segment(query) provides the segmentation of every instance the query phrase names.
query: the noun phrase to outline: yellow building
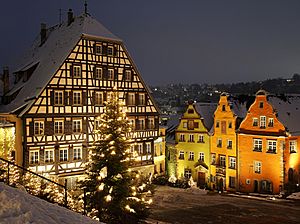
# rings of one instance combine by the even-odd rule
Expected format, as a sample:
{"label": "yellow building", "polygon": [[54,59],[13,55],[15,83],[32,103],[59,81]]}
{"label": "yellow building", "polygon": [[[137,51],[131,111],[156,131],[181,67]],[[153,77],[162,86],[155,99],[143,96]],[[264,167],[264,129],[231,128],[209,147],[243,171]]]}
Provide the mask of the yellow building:
{"label": "yellow building", "polygon": [[155,140],[154,141],[154,174],[159,174],[157,175],[164,174],[165,174],[166,167],[165,164],[165,153],[166,143],[165,139],[166,129],[162,127],[160,127],[159,130],[159,137]]}
{"label": "yellow building", "polygon": [[246,113],[246,107],[242,105],[232,98],[227,95],[226,93],[222,93],[220,97],[219,103],[217,108],[214,114],[214,126],[213,133],[211,137],[211,164],[210,168],[211,176],[211,188],[216,189],[221,191],[226,190],[235,191],[237,188],[237,139],[236,131],[242,118]]}
{"label": "yellow building", "polygon": [[177,128],[175,134],[175,142],[177,165],[176,169],[177,175],[179,179],[192,177],[199,187],[205,187],[205,185],[209,183],[209,179],[210,175],[209,170],[210,158],[210,140],[209,134],[210,126],[212,123],[212,119],[208,119],[204,120],[204,116],[202,116],[201,111],[212,118],[213,111],[215,110],[215,104],[206,103],[198,104],[194,104],[193,102],[189,102],[186,112],[183,115],[180,120],[179,126]]}

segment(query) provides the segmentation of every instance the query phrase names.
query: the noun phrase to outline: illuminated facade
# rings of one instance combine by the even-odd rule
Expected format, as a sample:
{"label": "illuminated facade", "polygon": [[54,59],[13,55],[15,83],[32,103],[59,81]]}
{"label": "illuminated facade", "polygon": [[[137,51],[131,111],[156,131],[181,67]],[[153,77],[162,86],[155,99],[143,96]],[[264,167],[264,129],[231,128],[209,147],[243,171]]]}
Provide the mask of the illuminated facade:
{"label": "illuminated facade", "polygon": [[211,164],[210,168],[211,176],[211,188],[216,189],[220,191],[226,190],[233,191],[237,191],[237,170],[238,166],[237,162],[237,136],[236,132],[242,119],[246,113],[246,107],[241,104],[236,100],[232,98],[225,93],[221,94],[217,109],[214,114],[214,126],[213,133],[211,137]]}
{"label": "illuminated facade", "polygon": [[176,172],[178,178],[186,178],[188,179],[192,177],[199,187],[204,187],[209,184],[210,171],[209,173],[210,155],[210,139],[209,132],[210,128],[205,125],[204,119],[200,113],[200,107],[208,107],[211,111],[211,117],[212,119],[212,114],[215,108],[214,104],[211,108],[211,104],[194,104],[193,102],[189,102],[187,109],[181,118],[178,126],[175,133],[176,163]]}
{"label": "illuminated facade", "polygon": [[159,174],[157,175],[165,174],[166,169],[165,158],[166,139],[166,129],[162,127],[160,127],[159,130],[159,136],[154,142],[154,174]]}
{"label": "illuminated facade", "polygon": [[278,119],[275,111],[272,105],[268,101],[266,92],[260,90],[256,95],[255,102],[251,105],[245,118],[241,123],[238,134],[238,178],[239,190],[243,192],[274,193],[278,193],[284,188],[284,148],[286,137],[285,127]]}
{"label": "illuminated facade", "polygon": [[105,100],[110,96],[111,91],[118,91],[119,97],[126,105],[127,116],[132,126],[132,132],[127,134],[135,141],[132,150],[138,152],[139,158],[133,166],[142,167],[145,174],[154,173],[154,142],[159,135],[158,118],[159,114],[151,96],[133,61],[121,40],[115,36],[102,25],[88,14],[83,14],[75,18],[69,11],[68,21],[47,29],[42,23],[40,40],[36,41],[25,59],[15,73],[15,82],[13,88],[4,95],[0,111],[0,116],[5,116],[7,120],[16,124],[17,162],[37,172],[47,173],[64,177],[80,175],[84,170],[84,164],[87,158],[87,150],[98,137],[93,133],[97,125],[97,116],[103,112]]}

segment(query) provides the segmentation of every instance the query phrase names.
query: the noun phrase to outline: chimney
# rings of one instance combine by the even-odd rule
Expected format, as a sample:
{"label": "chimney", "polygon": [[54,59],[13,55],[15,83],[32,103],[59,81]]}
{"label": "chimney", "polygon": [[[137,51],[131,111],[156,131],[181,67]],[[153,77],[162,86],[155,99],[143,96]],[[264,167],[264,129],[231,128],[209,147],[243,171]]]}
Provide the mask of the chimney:
{"label": "chimney", "polygon": [[9,70],[7,66],[4,66],[3,69],[3,95],[7,93],[9,90]]}
{"label": "chimney", "polygon": [[68,14],[68,19],[67,23],[68,21],[68,26],[74,21],[73,14],[73,13],[72,9],[69,9]]}
{"label": "chimney", "polygon": [[45,23],[41,23],[41,28],[40,32],[41,42],[40,46],[44,44],[46,40],[46,32],[47,34],[46,24]]}

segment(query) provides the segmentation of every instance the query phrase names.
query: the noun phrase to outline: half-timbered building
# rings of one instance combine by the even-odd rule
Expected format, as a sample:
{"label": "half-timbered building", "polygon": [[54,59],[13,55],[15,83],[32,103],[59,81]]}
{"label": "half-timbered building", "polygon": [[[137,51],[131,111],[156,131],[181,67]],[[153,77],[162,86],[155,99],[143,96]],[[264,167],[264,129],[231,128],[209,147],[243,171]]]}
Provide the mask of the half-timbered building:
{"label": "half-timbered building", "polygon": [[132,132],[128,135],[135,141],[131,149],[138,152],[139,159],[133,166],[142,167],[147,174],[154,172],[154,141],[158,135],[158,111],[148,89],[127,50],[122,40],[115,36],[100,23],[87,13],[73,18],[73,12],[69,10],[67,22],[48,28],[42,23],[40,34],[29,51],[21,61],[20,65],[14,72],[15,79],[14,84],[4,95],[0,109],[1,116],[14,123],[16,130],[17,146],[16,158],[17,162],[37,172],[47,173],[64,177],[83,174],[87,150],[97,138],[94,132],[97,126],[97,116],[103,112],[104,104],[112,91],[118,91],[119,97],[126,105],[127,116],[132,126]]}

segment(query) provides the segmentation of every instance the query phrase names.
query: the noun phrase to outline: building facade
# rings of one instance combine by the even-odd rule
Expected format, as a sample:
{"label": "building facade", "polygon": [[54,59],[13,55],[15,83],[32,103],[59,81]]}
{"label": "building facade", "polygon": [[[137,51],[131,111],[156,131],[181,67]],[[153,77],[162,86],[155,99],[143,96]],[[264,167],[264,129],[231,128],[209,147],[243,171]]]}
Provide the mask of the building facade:
{"label": "building facade", "polygon": [[257,92],[255,102],[251,105],[245,118],[240,125],[238,136],[238,178],[239,190],[243,192],[274,193],[279,193],[284,188],[284,146],[286,138],[286,133],[284,125],[277,118],[276,113],[272,105],[268,101],[266,92],[262,91]]}
{"label": "building facade", "polygon": [[237,170],[238,166],[237,153],[237,135],[236,130],[237,130],[242,119],[246,113],[246,108],[236,100],[232,98],[225,93],[222,93],[217,108],[214,114],[214,125],[213,132],[211,136],[211,164],[210,168],[211,176],[211,188],[220,191],[226,190],[231,191],[237,191]]}
{"label": "building facade", "polygon": [[209,183],[210,171],[209,173],[210,155],[210,143],[209,130],[204,123],[204,119],[201,115],[197,110],[197,106],[193,102],[189,102],[187,109],[181,118],[178,126],[175,132],[175,137],[176,159],[177,159],[176,168],[177,177],[181,179],[186,178],[188,179],[192,177],[199,187],[206,187]]}
{"label": "building facade", "polygon": [[98,138],[94,131],[97,127],[97,117],[104,112],[105,101],[109,98],[112,91],[117,91],[120,99],[125,103],[128,119],[132,127],[132,132],[127,135],[135,141],[131,149],[138,152],[139,158],[133,166],[142,167],[146,174],[154,172],[154,141],[159,135],[158,120],[159,116],[158,111],[150,94],[123,42],[109,31],[100,23],[88,14],[83,14],[74,18],[72,12],[68,12],[68,22],[46,29],[45,24],[41,26],[41,37],[33,46],[21,65],[15,72],[15,83],[9,92],[4,95],[1,107],[1,116],[5,116],[7,120],[17,123],[16,132],[20,133],[22,139],[17,148],[17,162],[39,173],[46,173],[68,178],[83,174],[84,164],[87,159],[87,150]]}

